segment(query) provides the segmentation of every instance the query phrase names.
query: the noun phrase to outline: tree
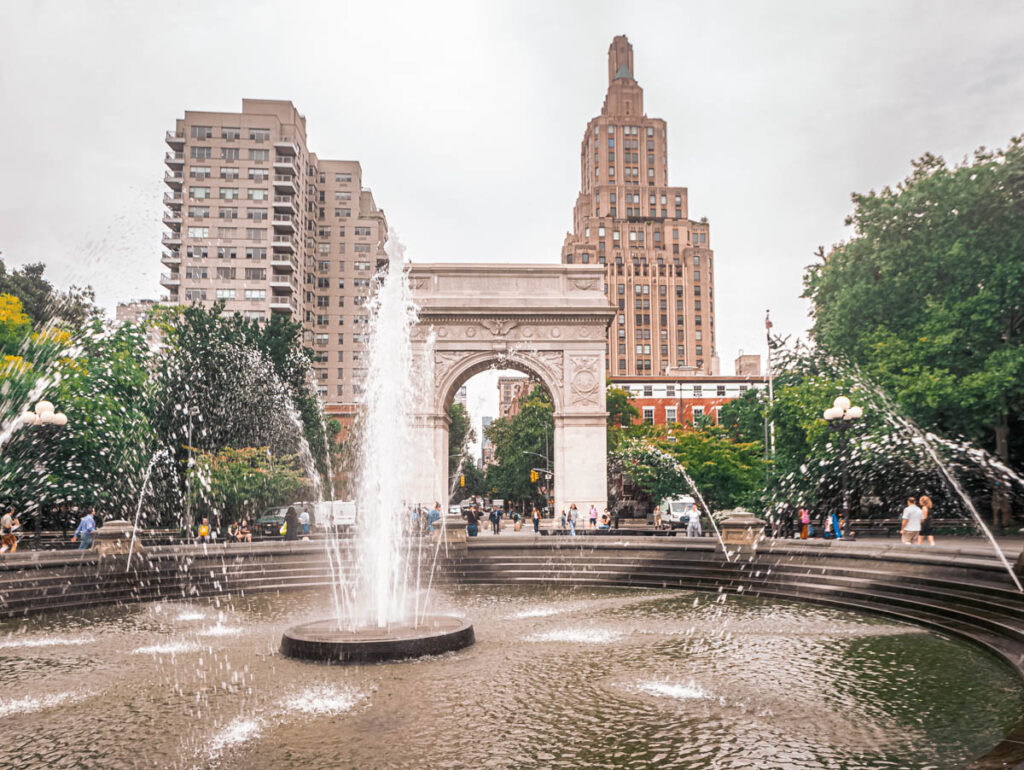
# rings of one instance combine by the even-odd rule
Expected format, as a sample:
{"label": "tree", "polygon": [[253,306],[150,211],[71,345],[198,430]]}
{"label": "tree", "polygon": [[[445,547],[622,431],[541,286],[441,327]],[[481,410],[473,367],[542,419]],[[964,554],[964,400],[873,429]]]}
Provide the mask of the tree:
{"label": "tree", "polygon": [[534,504],[543,504],[545,494],[540,490],[541,485],[530,481],[530,468],[544,467],[545,459],[553,446],[553,405],[549,395],[543,387],[537,384],[522,404],[519,413],[509,418],[500,418],[487,427],[485,434],[493,444],[496,463],[487,469],[487,483],[497,497],[513,500],[522,500]]}
{"label": "tree", "polygon": [[1019,468],[1024,460],[1022,405],[1024,401],[1024,138],[1018,137],[1004,150],[977,152],[972,160],[950,168],[941,158],[927,154],[914,163],[911,175],[896,187],[853,196],[854,211],[847,221],[856,228],[853,239],[834,248],[806,271],[804,296],[812,301],[814,340],[824,349],[847,357],[890,392],[915,421],[944,435],[962,435],[993,450],[999,457]]}
{"label": "tree", "polygon": [[225,448],[215,453],[204,454],[199,457],[193,471],[192,494],[197,513],[222,525],[245,517],[251,520],[267,507],[283,505],[296,499],[309,482],[298,469],[295,455],[274,457],[267,447]]}
{"label": "tree", "polygon": [[74,328],[100,316],[102,312],[94,305],[94,294],[90,287],[72,287],[64,292],[57,291],[43,276],[46,266],[42,263],[32,263],[8,272],[4,261],[0,258],[0,294],[8,294],[18,297],[31,321],[37,328],[52,322],[62,323]]}
{"label": "tree", "polygon": [[464,405],[452,402],[449,409],[448,458],[448,478],[450,483],[460,471],[460,469],[473,464],[468,454],[468,447],[475,439],[475,434],[473,430],[469,414]]}
{"label": "tree", "polygon": [[632,425],[634,420],[640,418],[640,413],[631,400],[628,392],[612,385],[609,380],[606,389],[606,408],[608,412],[608,427],[620,427]]}

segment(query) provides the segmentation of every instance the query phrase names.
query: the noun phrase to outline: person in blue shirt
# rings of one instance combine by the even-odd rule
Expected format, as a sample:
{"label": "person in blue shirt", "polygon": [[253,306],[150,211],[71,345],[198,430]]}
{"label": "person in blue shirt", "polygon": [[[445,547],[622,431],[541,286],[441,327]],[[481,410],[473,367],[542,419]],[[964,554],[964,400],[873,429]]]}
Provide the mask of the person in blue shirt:
{"label": "person in blue shirt", "polygon": [[428,513],[427,516],[428,532],[433,532],[435,523],[440,520],[441,516],[440,509],[440,503],[436,500],[433,507]]}
{"label": "person in blue shirt", "polygon": [[79,542],[78,550],[89,549],[92,547],[93,539],[93,534],[96,528],[94,509],[90,508],[88,512],[82,518],[72,538],[72,542]]}

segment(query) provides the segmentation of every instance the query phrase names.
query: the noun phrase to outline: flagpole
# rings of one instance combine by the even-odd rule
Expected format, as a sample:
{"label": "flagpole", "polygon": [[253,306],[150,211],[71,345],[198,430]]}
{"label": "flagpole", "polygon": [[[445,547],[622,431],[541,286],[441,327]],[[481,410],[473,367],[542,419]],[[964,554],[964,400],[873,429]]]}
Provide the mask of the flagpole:
{"label": "flagpole", "polygon": [[773,462],[775,454],[775,443],[774,422],[770,417],[774,401],[773,382],[774,373],[772,359],[772,348],[770,332],[773,325],[769,316],[771,310],[767,308],[765,320],[767,351],[767,364],[768,386],[769,405],[768,412],[766,416],[766,427],[767,439],[766,454],[770,450],[770,458]]}

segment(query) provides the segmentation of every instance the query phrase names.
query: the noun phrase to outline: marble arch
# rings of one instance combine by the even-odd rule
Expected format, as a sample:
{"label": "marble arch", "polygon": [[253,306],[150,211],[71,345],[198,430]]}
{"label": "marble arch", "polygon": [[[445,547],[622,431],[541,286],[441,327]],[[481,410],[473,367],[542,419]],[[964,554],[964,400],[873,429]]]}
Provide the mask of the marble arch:
{"label": "marble arch", "polygon": [[602,511],[607,505],[606,466],[605,352],[607,328],[615,313],[604,292],[605,271],[601,265],[449,264],[413,264],[408,278],[419,310],[419,321],[413,333],[414,354],[425,381],[415,412],[415,443],[429,455],[413,469],[416,501],[440,501],[447,507],[449,492],[447,474],[448,406],[457,390],[469,377],[490,367],[518,369],[539,379],[551,393],[554,405],[554,440],[553,461],[555,510],[560,511],[575,502],[582,513],[593,503]]}

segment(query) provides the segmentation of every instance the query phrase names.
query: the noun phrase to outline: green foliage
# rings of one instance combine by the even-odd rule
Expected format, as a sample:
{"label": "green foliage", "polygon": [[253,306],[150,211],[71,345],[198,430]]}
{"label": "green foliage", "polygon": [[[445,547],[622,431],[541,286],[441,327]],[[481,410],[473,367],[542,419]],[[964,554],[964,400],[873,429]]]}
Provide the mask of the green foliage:
{"label": "green foliage", "polygon": [[450,485],[456,474],[460,473],[460,469],[474,464],[468,453],[469,444],[475,440],[475,436],[468,411],[462,404],[452,402],[449,409],[448,458],[448,477]]}
{"label": "green foliage", "polygon": [[[945,435],[961,435],[992,448],[1019,468],[1024,460],[1024,443],[1020,439],[1024,393],[1024,138],[1014,138],[1006,150],[977,152],[972,161],[951,168],[940,158],[927,154],[914,163],[911,175],[896,187],[853,196],[855,210],[847,222],[855,226],[855,238],[836,247],[805,275],[805,296],[813,301],[814,339],[824,350],[840,352],[886,388],[916,421]],[[1018,438],[1005,441],[1012,428]]]}
{"label": "green foliage", "polygon": [[240,449],[224,448],[214,454],[202,454],[193,467],[191,486],[197,518],[208,517],[223,524],[246,517],[251,521],[265,508],[286,504],[295,500],[308,485],[308,481],[297,468],[296,458],[292,456],[274,457],[266,447],[257,448],[248,447]]}
{"label": "green foliage", "polygon": [[540,490],[541,484],[530,483],[530,468],[544,467],[545,459],[553,450],[553,406],[550,396],[542,386],[537,385],[521,405],[519,413],[511,417],[497,419],[485,430],[485,434],[493,444],[496,463],[487,469],[487,484],[489,489],[496,489],[495,496],[504,499],[525,501],[529,504],[543,504],[544,496]]}
{"label": "green foliage", "polygon": [[620,388],[612,386],[609,381],[606,388],[606,408],[608,412],[608,427],[619,427],[632,425],[634,420],[640,418],[640,413],[631,400],[628,392]]}
{"label": "green foliage", "polygon": [[101,313],[94,303],[94,296],[91,288],[71,287],[67,292],[58,292],[43,276],[46,266],[42,263],[34,263],[9,271],[0,258],[0,294],[9,294],[19,298],[27,315],[34,326],[40,328],[49,323],[62,323],[74,328],[98,317]]}

